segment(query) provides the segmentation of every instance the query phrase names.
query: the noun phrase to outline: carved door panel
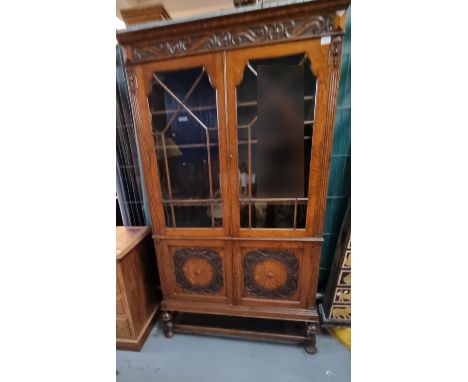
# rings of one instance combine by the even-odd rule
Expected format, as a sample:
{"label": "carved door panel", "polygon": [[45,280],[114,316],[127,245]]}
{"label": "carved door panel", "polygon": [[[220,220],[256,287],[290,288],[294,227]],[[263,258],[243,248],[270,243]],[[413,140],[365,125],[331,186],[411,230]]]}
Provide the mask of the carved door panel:
{"label": "carved door panel", "polygon": [[217,240],[171,240],[164,241],[164,252],[168,254],[165,265],[169,275],[170,293],[170,298],[183,300],[221,302],[226,303],[232,303],[232,270],[231,247],[229,242]]}
{"label": "carved door panel", "polygon": [[311,286],[310,282],[312,278],[311,272],[311,257],[310,244],[296,243],[288,243],[277,241],[242,241],[233,245],[233,256],[235,281],[235,302],[242,305],[296,307],[306,307],[308,294]]}

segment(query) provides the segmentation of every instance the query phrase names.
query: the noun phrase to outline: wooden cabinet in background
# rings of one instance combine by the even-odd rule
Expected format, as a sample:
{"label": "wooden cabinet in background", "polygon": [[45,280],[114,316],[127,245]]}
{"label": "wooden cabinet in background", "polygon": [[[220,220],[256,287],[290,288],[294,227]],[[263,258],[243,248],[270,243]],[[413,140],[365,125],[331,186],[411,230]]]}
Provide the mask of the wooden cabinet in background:
{"label": "wooden cabinet in background", "polygon": [[330,156],[339,77],[347,0],[320,0],[265,7],[255,6],[244,12],[238,10],[211,18],[133,26],[116,35],[125,52],[129,91],[149,202],[152,227],[163,293],[162,307],[167,337],[171,337],[174,331],[256,336],[254,330],[205,325],[202,329],[177,320],[189,316],[204,315],[198,322],[207,323],[209,316],[238,317],[249,325],[249,319],[284,320],[296,323],[301,335],[262,332],[259,338],[300,339],[306,343],[306,351],[314,353],[319,320],[315,301],[322,244]]}
{"label": "wooden cabinet in background", "polygon": [[158,311],[160,299],[158,295],[158,274],[155,255],[149,227],[116,227],[116,325],[117,349],[140,350],[150,331]]}

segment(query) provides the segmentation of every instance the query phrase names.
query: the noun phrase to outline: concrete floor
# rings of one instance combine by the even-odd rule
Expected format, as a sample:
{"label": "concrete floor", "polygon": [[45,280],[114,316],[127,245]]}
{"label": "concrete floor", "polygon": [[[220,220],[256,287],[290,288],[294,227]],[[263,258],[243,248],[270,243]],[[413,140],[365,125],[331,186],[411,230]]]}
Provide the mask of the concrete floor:
{"label": "concrete floor", "polygon": [[332,382],[350,382],[350,363],[351,353],[333,337],[327,334],[317,335],[317,344],[318,352],[314,355],[306,354],[301,345],[242,340],[195,335],[176,334],[172,339],[165,339],[160,321],[155,326],[140,352],[117,351],[117,382],[147,382],[151,381],[170,382],[277,382]]}

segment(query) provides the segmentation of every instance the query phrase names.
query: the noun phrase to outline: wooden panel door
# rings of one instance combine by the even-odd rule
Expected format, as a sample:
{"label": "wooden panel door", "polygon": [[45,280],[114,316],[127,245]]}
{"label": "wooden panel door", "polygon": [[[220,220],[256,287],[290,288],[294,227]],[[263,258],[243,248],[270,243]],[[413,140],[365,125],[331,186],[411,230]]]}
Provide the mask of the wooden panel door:
{"label": "wooden panel door", "polygon": [[221,240],[198,240],[171,239],[163,241],[164,251],[166,255],[166,272],[169,292],[167,298],[190,301],[200,301],[226,303],[232,303],[232,271],[231,246],[229,241]]}
{"label": "wooden panel door", "polygon": [[287,307],[285,308],[307,308],[310,304],[309,293],[313,288],[310,282],[315,278],[312,264],[316,262],[319,252],[312,250],[312,245],[319,247],[318,243],[290,242],[247,240],[249,241],[240,241],[234,245],[233,256],[235,280],[235,302],[242,305]]}

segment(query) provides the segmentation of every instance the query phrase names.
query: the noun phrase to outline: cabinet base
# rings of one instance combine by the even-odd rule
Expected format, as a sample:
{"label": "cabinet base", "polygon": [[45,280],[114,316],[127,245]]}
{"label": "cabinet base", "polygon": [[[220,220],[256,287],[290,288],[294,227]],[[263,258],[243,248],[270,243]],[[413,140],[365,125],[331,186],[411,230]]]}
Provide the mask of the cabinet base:
{"label": "cabinet base", "polygon": [[161,304],[161,310],[168,312],[176,312],[195,313],[207,315],[216,315],[242,317],[261,318],[276,320],[300,321],[313,323],[318,325],[319,321],[319,317],[316,309],[308,309],[258,306],[236,305],[216,303],[200,302],[187,301],[164,299]]}
{"label": "cabinet base", "polygon": [[318,325],[309,322],[289,321],[284,320],[255,318],[212,315],[188,313],[174,313],[164,312],[162,317],[165,325],[165,335],[168,339],[176,333],[195,334],[231,337],[280,342],[291,342],[303,344],[307,353],[314,354],[317,350],[315,346],[316,338],[315,334],[318,330]]}

